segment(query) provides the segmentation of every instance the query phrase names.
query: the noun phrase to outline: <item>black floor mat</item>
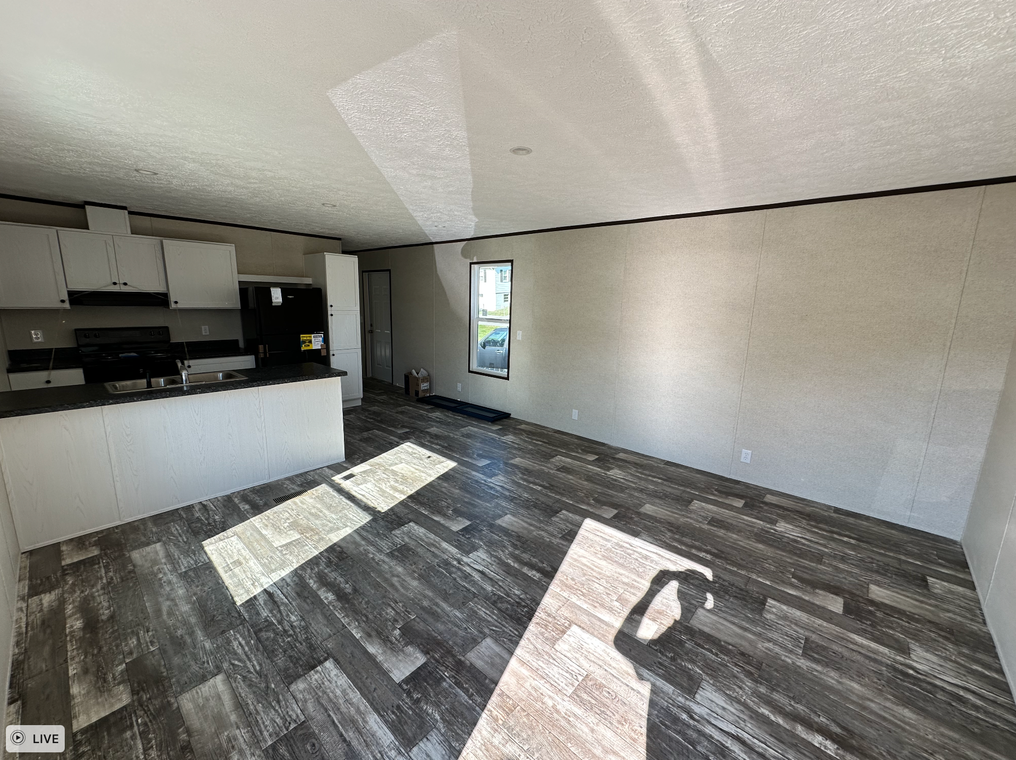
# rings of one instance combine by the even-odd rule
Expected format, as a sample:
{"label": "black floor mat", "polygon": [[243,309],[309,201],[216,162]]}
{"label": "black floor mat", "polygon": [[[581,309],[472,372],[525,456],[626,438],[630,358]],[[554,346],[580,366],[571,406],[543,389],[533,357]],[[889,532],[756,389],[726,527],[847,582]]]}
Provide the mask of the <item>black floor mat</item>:
{"label": "black floor mat", "polygon": [[510,413],[476,405],[442,396],[434,395],[420,398],[417,401],[485,421],[493,422],[510,417]]}

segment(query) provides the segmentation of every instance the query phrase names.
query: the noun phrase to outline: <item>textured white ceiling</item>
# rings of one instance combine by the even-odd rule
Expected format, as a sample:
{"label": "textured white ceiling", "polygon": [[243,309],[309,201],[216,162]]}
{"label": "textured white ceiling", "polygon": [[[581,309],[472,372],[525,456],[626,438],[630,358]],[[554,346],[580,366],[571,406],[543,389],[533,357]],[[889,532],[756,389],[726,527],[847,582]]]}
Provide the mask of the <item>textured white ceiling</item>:
{"label": "textured white ceiling", "polygon": [[[339,236],[352,249],[686,212],[1016,174],[1016,4],[1009,0],[772,0],[521,0],[517,2],[334,0],[166,0],[159,2],[0,0],[0,192],[62,200],[121,203],[139,210]],[[523,158],[507,152],[519,144],[534,150]],[[137,167],[158,171],[157,178],[138,175]]]}

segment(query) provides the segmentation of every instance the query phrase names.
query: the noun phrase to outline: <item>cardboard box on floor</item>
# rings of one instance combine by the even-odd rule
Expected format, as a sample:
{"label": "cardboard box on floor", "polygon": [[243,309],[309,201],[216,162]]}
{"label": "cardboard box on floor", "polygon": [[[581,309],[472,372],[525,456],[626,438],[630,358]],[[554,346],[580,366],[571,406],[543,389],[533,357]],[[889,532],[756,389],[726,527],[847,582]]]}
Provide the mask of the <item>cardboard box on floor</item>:
{"label": "cardboard box on floor", "polygon": [[416,376],[410,373],[405,373],[405,393],[414,399],[431,395],[431,379],[429,375],[420,376]]}

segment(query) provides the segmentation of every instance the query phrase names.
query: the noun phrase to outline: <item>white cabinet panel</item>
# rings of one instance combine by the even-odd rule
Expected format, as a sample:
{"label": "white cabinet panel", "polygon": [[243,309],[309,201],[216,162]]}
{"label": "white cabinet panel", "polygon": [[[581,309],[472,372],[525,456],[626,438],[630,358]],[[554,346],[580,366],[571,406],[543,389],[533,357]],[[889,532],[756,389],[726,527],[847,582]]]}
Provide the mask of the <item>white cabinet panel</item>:
{"label": "white cabinet panel", "polygon": [[61,259],[57,231],[52,228],[20,225],[0,224],[0,308],[22,309],[45,308],[69,308],[65,278]]}
{"label": "white cabinet panel", "polygon": [[18,537],[24,549],[47,544],[65,537],[109,526],[120,520],[100,407],[73,411],[41,414],[0,420],[1,467],[7,486]]}
{"label": "white cabinet panel", "polygon": [[360,345],[360,329],[359,312],[330,312],[330,333],[329,338],[331,342],[330,349],[340,350],[347,349],[358,349]]}
{"label": "white cabinet panel", "polygon": [[193,359],[187,362],[187,368],[197,372],[204,372],[234,370],[246,369],[255,367],[255,357],[251,355],[210,358]]}
{"label": "white cabinet panel", "polygon": [[51,373],[47,371],[17,372],[9,374],[11,390],[20,390],[78,385],[84,384],[83,370],[78,368],[55,370]]}
{"label": "white cabinet panel", "polygon": [[326,297],[330,310],[359,310],[358,260],[356,256],[337,254],[326,254]]}
{"label": "white cabinet panel", "polygon": [[104,421],[121,518],[125,520],[210,498],[268,480],[264,430],[262,426],[257,388],[103,407]]}
{"label": "white cabinet panel", "polygon": [[166,292],[167,287],[166,273],[161,241],[155,238],[114,236],[116,262],[121,289],[131,291],[156,292]]}
{"label": "white cabinet panel", "polygon": [[349,400],[362,398],[362,377],[361,354],[359,349],[345,350],[330,351],[330,363],[332,368],[348,371],[348,376],[341,378],[343,400]]}
{"label": "white cabinet panel", "polygon": [[240,308],[239,290],[234,245],[172,240],[163,240],[163,248],[171,308]]}
{"label": "white cabinet panel", "polygon": [[116,260],[112,236],[83,231],[59,230],[58,235],[67,289],[79,291],[119,290],[119,284]]}
{"label": "white cabinet panel", "polygon": [[[342,418],[342,389],[340,381],[346,378],[325,379],[260,387],[262,409],[264,414],[270,478],[275,479],[345,460]],[[335,425],[322,424],[322,420],[336,420]]]}

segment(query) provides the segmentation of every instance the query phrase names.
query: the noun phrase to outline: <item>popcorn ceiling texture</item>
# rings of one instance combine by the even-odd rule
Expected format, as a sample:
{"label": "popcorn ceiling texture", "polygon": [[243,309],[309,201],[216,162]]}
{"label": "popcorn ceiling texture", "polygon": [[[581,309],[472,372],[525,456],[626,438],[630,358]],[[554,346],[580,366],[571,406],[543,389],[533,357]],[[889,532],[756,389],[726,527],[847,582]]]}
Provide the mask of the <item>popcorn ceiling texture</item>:
{"label": "popcorn ceiling texture", "polygon": [[[1016,33],[1016,4],[989,0],[943,0],[927,3],[857,0],[847,3],[754,2],[521,0],[511,6],[490,2],[260,2],[125,4],[104,0],[76,4],[46,1],[8,5],[0,25],[0,191],[61,200],[118,203],[133,209],[344,237],[347,249],[445,239],[445,230],[472,229],[478,235],[712,209],[1016,174]],[[417,50],[440,54],[414,69],[401,68]],[[515,144],[533,147],[530,157],[509,154]],[[159,172],[155,178],[135,174],[137,166]]]}

